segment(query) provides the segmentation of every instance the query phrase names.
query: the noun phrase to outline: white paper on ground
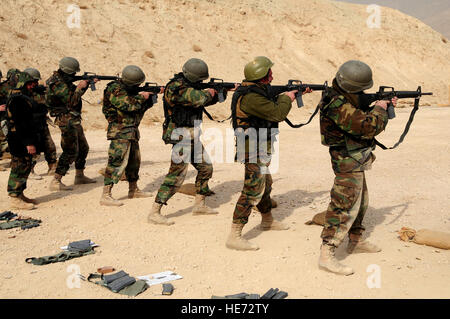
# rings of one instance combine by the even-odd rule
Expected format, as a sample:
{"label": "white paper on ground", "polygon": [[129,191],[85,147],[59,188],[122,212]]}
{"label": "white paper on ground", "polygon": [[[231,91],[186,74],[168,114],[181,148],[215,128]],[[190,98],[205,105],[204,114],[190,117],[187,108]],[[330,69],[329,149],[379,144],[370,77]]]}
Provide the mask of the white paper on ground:
{"label": "white paper on ground", "polygon": [[176,280],[184,278],[183,277],[171,271],[163,271],[165,272],[156,273],[148,275],[142,276],[137,277],[137,278],[145,281],[149,286],[159,284],[166,282]]}

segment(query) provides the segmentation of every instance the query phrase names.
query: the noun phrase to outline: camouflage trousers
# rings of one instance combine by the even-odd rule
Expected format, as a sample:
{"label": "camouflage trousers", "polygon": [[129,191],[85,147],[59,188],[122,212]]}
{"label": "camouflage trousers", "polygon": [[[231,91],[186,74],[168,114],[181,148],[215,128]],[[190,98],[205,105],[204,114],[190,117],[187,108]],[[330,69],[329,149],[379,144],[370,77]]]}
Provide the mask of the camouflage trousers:
{"label": "camouflage trousers", "polygon": [[[46,162],[49,164],[53,164],[57,162],[56,147],[49,131],[48,126],[44,126],[46,127],[42,133],[43,139],[43,150]],[[33,169],[36,164],[37,160],[39,159],[40,155],[35,156],[37,157],[33,157],[33,163],[32,167]]]}
{"label": "camouflage trousers", "polygon": [[364,170],[359,172],[339,173],[335,173],[335,178],[333,187],[330,193],[331,200],[327,210],[324,227],[321,236],[324,243],[338,247],[342,242],[348,233],[350,240],[358,241],[365,229],[362,224],[363,219],[368,207],[368,192]]}
{"label": "camouflage trousers", "polygon": [[11,164],[11,168],[9,177],[8,182],[7,189],[9,196],[13,197],[17,197],[21,195],[26,188],[27,180],[32,168],[32,156],[18,157],[12,155]]}
{"label": "camouflage trousers", "polygon": [[139,178],[139,171],[141,160],[140,151],[138,141],[134,140],[114,139],[116,140],[111,140],[110,146],[108,152],[108,163],[105,171],[104,180],[104,185],[117,184],[122,176],[124,171],[129,182],[136,182]]}
{"label": "camouflage trousers", "polygon": [[[155,202],[162,204],[166,204],[169,199],[175,194],[184,182],[188,170],[189,162],[197,170],[197,174],[195,183],[196,193],[204,195],[210,195],[211,191],[208,185],[208,181],[212,177],[213,171],[213,167],[209,158],[209,157],[200,141],[196,141],[200,147],[196,153],[194,147],[194,141],[190,145],[184,145],[185,149],[190,149],[190,157],[183,153],[183,149],[179,149],[180,143],[173,146],[172,151],[171,164],[169,171],[159,189],[155,199]],[[180,157],[184,155],[184,160],[180,160],[179,155]]]}
{"label": "camouflage trousers", "polygon": [[80,124],[69,124],[60,126],[61,134],[61,143],[62,153],[59,158],[58,164],[56,169],[56,173],[60,175],[64,176],[69,169],[71,164],[75,161],[75,169],[85,169],[86,160],[89,150],[89,146],[85,137],[83,129]]}
{"label": "camouflage trousers", "polygon": [[3,134],[3,130],[0,129],[0,158],[4,155],[2,154],[8,151],[8,144],[7,139],[4,133]]}
{"label": "camouflage trousers", "polygon": [[237,223],[246,224],[251,213],[252,207],[256,205],[258,209],[262,214],[271,212],[272,207],[270,195],[272,190],[272,177],[268,169],[269,163],[262,163],[259,161],[256,163],[248,163],[246,160],[245,165],[245,177],[243,189],[235,207],[233,215],[233,223]]}

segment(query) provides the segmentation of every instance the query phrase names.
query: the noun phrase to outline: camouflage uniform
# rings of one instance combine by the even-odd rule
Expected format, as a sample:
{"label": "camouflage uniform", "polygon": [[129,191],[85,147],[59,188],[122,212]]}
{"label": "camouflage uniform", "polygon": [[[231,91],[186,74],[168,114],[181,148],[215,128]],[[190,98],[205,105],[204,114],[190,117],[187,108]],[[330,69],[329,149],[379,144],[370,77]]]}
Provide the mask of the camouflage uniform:
{"label": "camouflage uniform", "polygon": [[[0,105],[6,104],[7,99],[11,90],[15,88],[18,81],[18,74],[21,72],[17,69],[11,69],[8,73],[9,76],[6,81],[0,83]],[[8,151],[8,145],[6,136],[6,132],[3,130],[6,126],[6,116],[7,118],[6,112],[0,112],[0,121],[1,125],[0,134],[0,159],[4,153]]]}
{"label": "camouflage uniform", "polygon": [[[34,90],[32,95],[33,99],[36,103],[36,108],[33,112],[34,119],[42,136],[43,140],[43,150],[46,162],[50,165],[57,162],[56,147],[50,133],[47,122],[47,107],[45,97],[45,87],[40,86]],[[33,161],[33,168],[36,163],[36,158]]]}
{"label": "camouflage uniform", "polygon": [[56,170],[56,174],[64,176],[68,170],[71,164],[75,161],[75,168],[81,170],[85,168],[86,159],[89,151],[89,146],[85,137],[83,129],[81,125],[81,116],[82,102],[81,98],[88,88],[86,87],[81,89],[76,87],[71,81],[69,76],[60,71],[56,71],[46,82],[48,87],[46,95],[46,102],[50,111],[50,115],[56,117],[55,122],[59,127],[61,131],[61,146],[63,151],[59,158]]}
{"label": "camouflage uniform", "polygon": [[[232,104],[233,126],[237,133],[240,127],[246,132],[249,128],[260,129],[267,129],[267,145],[265,148],[266,154],[260,153],[259,143],[262,136],[258,136],[258,141],[256,144],[257,153],[251,149],[250,137],[245,139],[245,153],[243,158],[237,149],[237,160],[245,163],[245,177],[244,186],[235,208],[233,216],[233,223],[247,224],[251,209],[255,205],[262,214],[271,213],[272,205],[270,196],[272,188],[272,178],[268,168],[269,167],[273,144],[278,133],[278,122],[285,120],[293,104],[287,95],[275,95],[270,93],[271,89],[269,85],[257,84],[249,82],[243,82],[234,94]],[[237,144],[239,148],[239,136],[237,135]]]}
{"label": "camouflage uniform", "polygon": [[127,91],[127,87],[120,81],[113,81],[108,84],[104,92],[103,107],[103,112],[108,122],[108,128],[107,139],[111,141],[108,153],[108,163],[105,172],[104,185],[117,184],[121,177],[124,171],[129,182],[136,182],[139,178],[139,171],[141,159],[138,141],[140,137],[138,127],[145,113],[152,105],[151,99],[147,100],[136,92],[131,92]]}
{"label": "camouflage uniform", "polygon": [[368,206],[368,194],[364,170],[371,169],[371,165],[376,156],[371,152],[375,149],[374,137],[384,130],[388,120],[387,113],[383,108],[376,106],[370,109],[360,109],[357,95],[347,93],[340,89],[334,80],[332,89],[324,95],[320,103],[320,125],[322,144],[329,147],[329,151],[331,158],[332,167],[336,177],[330,194],[331,200],[326,213],[326,221],[321,236],[324,243],[337,247],[344,239],[348,232],[351,241],[359,241],[364,229],[362,222]]}
{"label": "camouflage uniform", "polygon": [[7,189],[9,196],[14,197],[20,197],[26,188],[26,183],[32,167],[32,156],[28,154],[26,146],[34,145],[36,149],[36,154],[40,153],[42,146],[42,138],[34,122],[33,114],[36,104],[31,97],[31,93],[24,89],[25,82],[20,77],[15,90],[12,90],[7,103],[8,141],[10,151],[12,156],[11,165],[11,169]]}
{"label": "camouflage uniform", "polygon": [[[201,143],[199,134],[197,134],[197,128],[194,128],[194,121],[202,121],[203,107],[217,103],[217,95],[213,98],[209,92],[196,89],[190,86],[184,77],[181,73],[176,75],[165,87],[164,96],[164,106],[166,118],[163,129],[163,140],[168,144],[173,144],[171,161],[171,165],[167,174],[155,198],[155,202],[161,204],[166,204],[169,199],[175,194],[184,181],[187,172],[189,161],[197,171],[195,185],[197,194],[204,195],[209,195],[212,193],[208,185],[208,181],[212,177],[213,167],[210,160]],[[182,139],[180,135],[180,140],[171,140],[171,136],[175,129],[179,129],[182,131],[189,132],[191,138],[186,138],[181,142]],[[186,156],[185,160],[178,163],[174,159],[179,156]],[[190,151],[190,157],[182,151]],[[196,143],[200,149],[193,148]]]}

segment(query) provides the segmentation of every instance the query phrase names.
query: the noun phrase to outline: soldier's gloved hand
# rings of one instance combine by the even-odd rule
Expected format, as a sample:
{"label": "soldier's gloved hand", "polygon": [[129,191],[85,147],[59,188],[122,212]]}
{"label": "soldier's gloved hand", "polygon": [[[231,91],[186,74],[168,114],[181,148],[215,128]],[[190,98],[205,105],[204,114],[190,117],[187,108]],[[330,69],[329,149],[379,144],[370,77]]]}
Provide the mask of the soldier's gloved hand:
{"label": "soldier's gloved hand", "polygon": [[311,93],[314,91],[308,87],[305,89],[306,90],[302,92],[302,95],[306,94]]}
{"label": "soldier's gloved hand", "polygon": [[288,96],[291,100],[292,103],[295,99],[296,99],[295,94],[298,93],[298,90],[293,90],[291,91],[285,92],[284,94]]}
{"label": "soldier's gloved hand", "polygon": [[2,104],[4,105],[0,105],[0,111],[6,111],[6,104]]}
{"label": "soldier's gloved hand", "polygon": [[36,154],[36,149],[34,145],[28,145],[26,146],[28,154],[32,155]]}
{"label": "soldier's gloved hand", "polygon": [[82,89],[86,88],[88,85],[88,81],[86,80],[82,80],[82,82],[81,80],[77,86],[77,88]]}
{"label": "soldier's gloved hand", "polygon": [[145,92],[139,92],[139,95],[143,96],[146,100],[148,99],[151,93],[152,92],[147,92],[143,91]]}

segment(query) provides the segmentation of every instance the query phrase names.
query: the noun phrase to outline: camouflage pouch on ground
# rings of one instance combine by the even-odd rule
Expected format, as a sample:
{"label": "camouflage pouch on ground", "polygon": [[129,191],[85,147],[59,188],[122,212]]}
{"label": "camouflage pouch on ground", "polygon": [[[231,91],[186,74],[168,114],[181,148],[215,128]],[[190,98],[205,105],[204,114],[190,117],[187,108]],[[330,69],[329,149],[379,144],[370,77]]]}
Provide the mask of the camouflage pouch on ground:
{"label": "camouflage pouch on ground", "polygon": [[50,256],[38,257],[39,258],[33,257],[27,258],[25,261],[32,264],[37,265],[44,265],[52,263],[61,262],[71,259],[95,253],[93,249],[91,248],[90,250],[82,252],[80,251],[64,251],[59,253],[55,255]]}

